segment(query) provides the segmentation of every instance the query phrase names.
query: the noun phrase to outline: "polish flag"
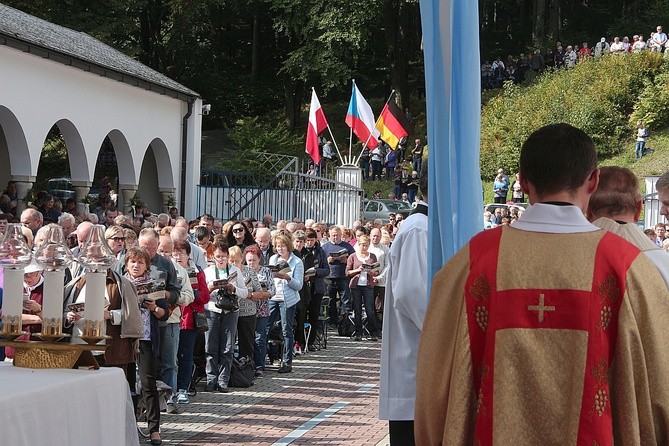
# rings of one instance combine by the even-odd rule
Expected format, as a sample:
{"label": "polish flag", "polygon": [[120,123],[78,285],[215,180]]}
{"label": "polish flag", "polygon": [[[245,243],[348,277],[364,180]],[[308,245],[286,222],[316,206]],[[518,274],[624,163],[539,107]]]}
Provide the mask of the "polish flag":
{"label": "polish flag", "polygon": [[314,89],[312,87],[312,93],[308,125],[306,137],[306,153],[308,153],[316,164],[318,164],[320,160],[319,146],[318,141],[318,136],[328,125],[327,121]]}

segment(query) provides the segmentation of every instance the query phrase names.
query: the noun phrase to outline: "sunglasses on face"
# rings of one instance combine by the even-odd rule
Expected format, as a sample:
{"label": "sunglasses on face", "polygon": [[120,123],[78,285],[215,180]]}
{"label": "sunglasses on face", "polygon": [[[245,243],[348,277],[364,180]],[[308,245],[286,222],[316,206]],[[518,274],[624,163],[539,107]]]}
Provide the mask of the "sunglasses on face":
{"label": "sunglasses on face", "polygon": [[233,228],[232,231],[233,233],[237,233],[244,232],[244,229],[242,228]]}
{"label": "sunglasses on face", "polygon": [[114,241],[115,242],[119,242],[117,243],[123,242],[125,241],[125,237],[112,237],[109,239]]}

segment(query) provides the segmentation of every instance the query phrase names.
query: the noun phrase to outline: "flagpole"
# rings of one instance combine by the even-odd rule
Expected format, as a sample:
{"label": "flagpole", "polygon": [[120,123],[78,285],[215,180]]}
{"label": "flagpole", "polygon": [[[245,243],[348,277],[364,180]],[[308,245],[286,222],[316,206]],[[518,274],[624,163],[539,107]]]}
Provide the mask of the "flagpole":
{"label": "flagpole", "polygon": [[[359,156],[356,159],[355,164],[357,164],[369,141],[371,139],[372,133],[370,133],[370,135],[363,146]],[[396,91],[397,90],[393,89],[392,90],[387,100],[384,104],[384,106],[382,109],[389,103]],[[375,129],[381,117],[381,115],[379,115],[379,117],[375,123]]]}
{"label": "flagpole", "polygon": [[[350,127],[349,146],[349,151],[347,157],[347,162],[350,164],[352,160],[351,158],[352,148],[352,143],[353,129],[354,128]],[[355,88],[355,79],[352,79],[352,83]]]}
{"label": "flagpole", "polygon": [[344,160],[343,159],[340,151],[338,148],[337,144],[330,127],[328,123],[327,126],[327,128],[337,151],[337,153],[343,166],[344,162]]}

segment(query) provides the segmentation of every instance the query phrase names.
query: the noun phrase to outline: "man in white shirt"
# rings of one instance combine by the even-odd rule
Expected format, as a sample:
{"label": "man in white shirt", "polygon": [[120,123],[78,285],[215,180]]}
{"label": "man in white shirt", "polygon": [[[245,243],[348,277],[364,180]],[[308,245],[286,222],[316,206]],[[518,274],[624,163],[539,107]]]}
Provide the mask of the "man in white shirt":
{"label": "man in white shirt", "polygon": [[379,401],[379,419],[389,420],[390,446],[410,446],[415,444],[413,424],[416,393],[416,378],[417,348],[428,303],[427,290],[427,231],[428,227],[427,208],[427,162],[423,162],[419,184],[424,198],[399,229],[388,255],[388,264],[382,334],[383,340],[382,344]]}
{"label": "man in white shirt", "polygon": [[656,33],[653,34],[651,41],[653,51],[661,52],[668,40],[667,36],[663,31],[662,26],[657,26]]}

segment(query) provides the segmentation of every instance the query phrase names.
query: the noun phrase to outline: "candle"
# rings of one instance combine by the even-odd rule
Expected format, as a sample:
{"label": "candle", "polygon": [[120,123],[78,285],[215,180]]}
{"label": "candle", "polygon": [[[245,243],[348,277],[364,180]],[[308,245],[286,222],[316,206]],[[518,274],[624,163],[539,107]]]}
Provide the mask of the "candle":
{"label": "candle", "polygon": [[44,275],[42,311],[42,334],[47,335],[58,335],[62,333],[63,297],[64,270],[45,270]]}
{"label": "candle", "polygon": [[20,332],[22,327],[20,323],[22,311],[23,299],[23,276],[24,278],[23,268],[19,269],[4,267],[4,279],[3,300],[2,311],[3,333],[16,333]]}
{"label": "candle", "polygon": [[[100,272],[88,271],[86,273],[86,285],[84,312],[84,319],[90,324],[95,324],[95,322],[104,320],[105,291],[106,283],[106,272],[104,271]],[[92,331],[84,334],[91,337],[93,335]]]}
{"label": "candle", "polygon": [[22,228],[20,224],[8,224],[4,236],[0,245],[0,265],[4,269],[3,302],[2,314],[3,328],[3,333],[18,333],[22,330],[21,319],[23,299],[23,283],[24,267],[31,263],[32,253],[25,240],[22,234]]}

